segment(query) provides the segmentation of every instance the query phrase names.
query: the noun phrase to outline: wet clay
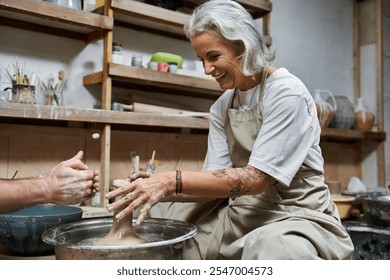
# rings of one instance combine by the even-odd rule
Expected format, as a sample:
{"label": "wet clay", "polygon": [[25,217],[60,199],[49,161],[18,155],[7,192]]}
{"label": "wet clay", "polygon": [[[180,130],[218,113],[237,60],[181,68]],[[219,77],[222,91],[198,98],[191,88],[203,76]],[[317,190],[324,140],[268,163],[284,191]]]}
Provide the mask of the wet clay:
{"label": "wet clay", "polygon": [[[94,245],[102,246],[119,245],[123,245],[140,244],[147,243],[147,241],[137,236],[133,228],[132,222],[133,218],[132,213],[129,217],[121,219],[118,223],[115,218],[115,217],[119,212],[123,210],[123,208],[114,212],[113,224],[111,229],[109,233],[105,237],[98,239],[94,242]],[[123,180],[123,184],[128,184],[129,181]]]}
{"label": "wet clay", "polygon": [[[113,220],[113,225],[109,233],[105,237],[98,239],[94,242],[94,245],[102,246],[117,245],[121,245],[142,244],[147,242],[147,241],[137,236],[133,228],[132,223],[133,216],[131,214],[130,217],[125,218],[118,222],[117,222],[115,218]],[[114,217],[118,213],[114,212]]]}

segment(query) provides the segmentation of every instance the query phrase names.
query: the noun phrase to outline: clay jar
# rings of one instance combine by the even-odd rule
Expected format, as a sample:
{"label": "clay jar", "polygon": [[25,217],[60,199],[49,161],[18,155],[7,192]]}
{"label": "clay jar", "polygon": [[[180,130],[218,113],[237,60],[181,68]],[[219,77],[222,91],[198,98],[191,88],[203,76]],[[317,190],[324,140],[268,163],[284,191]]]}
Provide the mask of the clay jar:
{"label": "clay jar", "polygon": [[[326,90],[316,89],[314,92],[314,101],[316,105],[317,110],[317,114],[320,124],[321,128],[327,128],[330,124],[334,116],[337,109],[337,107],[336,102],[332,93]],[[329,103],[328,100],[332,100]]]}
{"label": "clay jar", "polygon": [[355,129],[363,131],[370,131],[374,123],[375,115],[369,111],[364,103],[364,99],[362,98],[358,98],[354,106],[355,108],[355,114],[356,114],[354,126]]}
{"label": "clay jar", "polygon": [[168,72],[169,68],[169,64],[167,63],[162,62],[158,63],[158,71],[163,72]]}

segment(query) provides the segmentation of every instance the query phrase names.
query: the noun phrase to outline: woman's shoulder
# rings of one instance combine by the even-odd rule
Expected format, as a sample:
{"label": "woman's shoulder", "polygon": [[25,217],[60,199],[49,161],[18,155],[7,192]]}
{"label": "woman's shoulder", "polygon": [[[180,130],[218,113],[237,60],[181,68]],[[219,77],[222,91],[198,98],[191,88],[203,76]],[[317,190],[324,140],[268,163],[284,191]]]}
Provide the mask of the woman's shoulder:
{"label": "woman's shoulder", "polygon": [[278,69],[274,71],[267,82],[267,85],[271,91],[284,92],[287,94],[298,94],[307,93],[307,91],[306,87],[302,81],[296,76],[291,73],[285,68],[278,68]]}
{"label": "woman's shoulder", "polygon": [[291,73],[285,68],[278,68],[271,73],[273,74],[268,77],[269,82],[285,84],[285,85],[297,83],[301,83],[302,82],[298,77]]}

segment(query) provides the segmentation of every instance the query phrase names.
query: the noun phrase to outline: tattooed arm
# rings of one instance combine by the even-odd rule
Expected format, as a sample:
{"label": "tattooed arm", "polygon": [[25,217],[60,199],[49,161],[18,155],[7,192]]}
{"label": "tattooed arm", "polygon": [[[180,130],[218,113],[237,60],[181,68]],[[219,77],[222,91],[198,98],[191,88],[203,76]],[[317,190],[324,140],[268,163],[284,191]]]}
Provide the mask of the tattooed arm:
{"label": "tattooed arm", "polygon": [[251,166],[246,166],[248,167],[226,169],[214,171],[213,170],[212,175],[221,180],[226,182],[228,192],[227,197],[236,197],[244,195],[252,195],[257,194],[263,192],[265,188],[269,185],[273,184],[276,181],[272,177],[265,173]]}
{"label": "tattooed arm", "polygon": [[142,206],[138,221],[139,224],[153,205],[160,201],[196,201],[201,198],[204,201],[209,199],[235,197],[246,195],[254,195],[263,192],[267,187],[275,182],[273,178],[250,165],[242,168],[232,168],[220,170],[199,172],[193,171],[181,171],[182,194],[176,195],[176,176],[175,172],[165,172],[157,173],[152,177],[144,179],[140,178],[107,194],[106,198],[110,199],[119,196],[125,196],[107,207],[109,211],[114,211],[121,208],[126,208],[115,217],[119,220],[133,212],[137,208]]}

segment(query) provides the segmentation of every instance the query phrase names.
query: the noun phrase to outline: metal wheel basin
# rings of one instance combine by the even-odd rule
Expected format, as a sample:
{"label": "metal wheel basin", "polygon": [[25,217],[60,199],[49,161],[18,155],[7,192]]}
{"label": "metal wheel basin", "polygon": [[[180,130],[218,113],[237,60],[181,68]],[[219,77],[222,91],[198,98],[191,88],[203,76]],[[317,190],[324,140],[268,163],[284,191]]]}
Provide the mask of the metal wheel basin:
{"label": "metal wheel basin", "polygon": [[105,236],[109,233],[113,223],[112,217],[105,219],[96,219],[78,222],[52,228],[44,232],[41,239],[46,243],[54,246],[56,259],[77,260],[139,260],[182,259],[184,241],[191,238],[196,234],[197,230],[195,226],[189,223],[182,221],[166,219],[145,219],[141,225],[135,226],[135,219],[133,219],[133,226],[134,230],[138,236],[148,241],[147,243],[139,244],[100,246],[93,245],[94,241]]}

